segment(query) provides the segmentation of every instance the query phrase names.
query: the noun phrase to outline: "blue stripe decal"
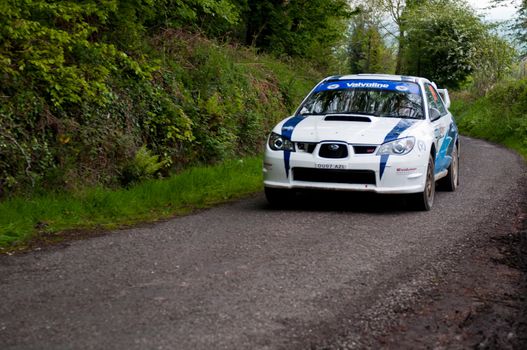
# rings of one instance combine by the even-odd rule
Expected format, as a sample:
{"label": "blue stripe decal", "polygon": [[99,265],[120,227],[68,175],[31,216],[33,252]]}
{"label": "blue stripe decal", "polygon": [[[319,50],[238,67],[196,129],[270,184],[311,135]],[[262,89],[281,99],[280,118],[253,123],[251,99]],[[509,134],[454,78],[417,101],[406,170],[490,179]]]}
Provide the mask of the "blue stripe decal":
{"label": "blue stripe decal", "polygon": [[[291,140],[292,134],[294,129],[301,121],[305,119],[305,117],[297,116],[291,118],[284,123],[282,127],[282,133],[281,133],[283,137],[288,139]],[[286,177],[289,177],[291,151],[287,150],[284,150],[284,165],[286,173]]]}
{"label": "blue stripe decal", "polygon": [[383,175],[389,156],[389,155],[381,155],[380,168],[380,178],[381,180]]}
{"label": "blue stripe decal", "polygon": [[[399,138],[400,134],[401,134],[415,123],[417,121],[406,119],[401,119],[397,125],[388,133],[383,142],[383,144],[389,142],[393,141]],[[381,180],[387,163],[390,155],[381,155],[380,166],[380,178]]]}
{"label": "blue stripe decal", "polygon": [[447,169],[451,162],[452,158],[451,156],[457,135],[457,128],[454,123],[451,123],[449,129],[448,133],[445,137],[442,144],[440,149],[436,156],[435,167],[434,172],[437,173],[443,170]]}

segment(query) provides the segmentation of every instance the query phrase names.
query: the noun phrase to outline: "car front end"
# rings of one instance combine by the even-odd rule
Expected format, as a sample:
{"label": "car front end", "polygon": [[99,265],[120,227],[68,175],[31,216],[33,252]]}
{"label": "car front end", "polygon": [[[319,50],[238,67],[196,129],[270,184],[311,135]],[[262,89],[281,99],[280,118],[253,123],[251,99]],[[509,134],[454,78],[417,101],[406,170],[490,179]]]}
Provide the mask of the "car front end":
{"label": "car front end", "polygon": [[[413,193],[423,191],[428,155],[426,143],[420,138],[415,136],[406,136],[388,137],[391,132],[393,136],[403,129],[412,128],[417,135],[421,135],[418,125],[412,125],[404,120],[390,120],[383,129],[391,129],[382,137],[379,132],[377,138],[360,136],[364,129],[360,122],[343,122],[337,126],[334,121],[324,121],[325,117],[315,117],[310,121],[316,124],[332,123],[333,135],[323,135],[329,137],[296,137],[291,140],[284,136],[279,127],[270,135],[266,147],[264,163],[264,185],[268,187],[288,189],[303,188],[337,190],[366,191],[381,193]],[[350,133],[359,134],[357,138],[338,135]]]}

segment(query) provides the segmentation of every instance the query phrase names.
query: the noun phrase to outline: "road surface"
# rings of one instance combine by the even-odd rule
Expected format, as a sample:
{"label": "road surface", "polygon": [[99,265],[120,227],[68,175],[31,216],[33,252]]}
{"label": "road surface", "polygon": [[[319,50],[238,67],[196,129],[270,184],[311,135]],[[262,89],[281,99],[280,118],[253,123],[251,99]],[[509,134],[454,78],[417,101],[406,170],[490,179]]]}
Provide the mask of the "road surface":
{"label": "road surface", "polygon": [[164,222],[109,233],[105,235],[20,255],[0,256],[0,349],[302,349],[329,344],[341,334],[348,339],[348,347],[367,343],[369,333],[389,322],[397,309],[414,303],[419,295],[436,284],[475,241],[486,238],[497,225],[504,227],[512,225],[523,195],[522,183],[525,179],[526,166],[519,156],[505,149],[478,140],[463,138],[461,149],[461,186],[455,193],[438,192],[434,208],[429,212],[408,211],[402,197],[349,195],[307,195],[293,209],[275,210],[268,207],[262,194]]}

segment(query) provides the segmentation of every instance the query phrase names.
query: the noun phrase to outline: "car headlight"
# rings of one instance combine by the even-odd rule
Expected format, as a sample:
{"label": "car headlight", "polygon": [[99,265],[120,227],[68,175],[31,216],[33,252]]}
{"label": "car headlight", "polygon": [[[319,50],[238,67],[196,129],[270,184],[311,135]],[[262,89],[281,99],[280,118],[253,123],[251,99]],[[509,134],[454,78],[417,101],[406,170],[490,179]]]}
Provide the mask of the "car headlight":
{"label": "car headlight", "polygon": [[414,148],[415,142],[415,137],[406,137],[382,144],[379,148],[377,155],[404,155],[409,153]]}
{"label": "car headlight", "polygon": [[278,151],[283,150],[290,151],[294,151],[294,146],[293,142],[279,134],[273,132],[270,134],[269,141],[269,147],[273,150]]}

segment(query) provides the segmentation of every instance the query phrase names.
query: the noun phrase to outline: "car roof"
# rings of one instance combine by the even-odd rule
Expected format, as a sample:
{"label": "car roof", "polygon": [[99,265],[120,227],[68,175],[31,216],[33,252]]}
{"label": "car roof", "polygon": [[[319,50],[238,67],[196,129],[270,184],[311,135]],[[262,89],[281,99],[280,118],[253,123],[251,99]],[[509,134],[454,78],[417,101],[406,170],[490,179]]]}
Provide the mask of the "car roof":
{"label": "car roof", "polygon": [[356,74],[352,75],[337,75],[328,77],[323,80],[323,82],[337,81],[344,80],[380,80],[401,81],[412,82],[416,83],[423,82],[429,82],[429,80],[425,78],[412,76],[395,75],[387,74]]}

